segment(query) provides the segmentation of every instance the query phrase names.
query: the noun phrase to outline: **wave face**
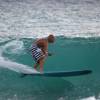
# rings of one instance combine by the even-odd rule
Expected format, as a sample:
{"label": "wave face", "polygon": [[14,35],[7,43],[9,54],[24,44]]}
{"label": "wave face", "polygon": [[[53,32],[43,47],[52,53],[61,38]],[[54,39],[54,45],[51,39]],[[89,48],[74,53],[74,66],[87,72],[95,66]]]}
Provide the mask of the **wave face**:
{"label": "wave face", "polygon": [[100,35],[100,4],[100,0],[0,0],[0,36],[4,36],[25,37],[32,37],[34,38],[47,36],[48,34],[52,33],[57,36],[62,35],[69,37],[99,37]]}
{"label": "wave face", "polygon": [[54,55],[50,57],[47,58],[44,65],[44,71],[63,71],[67,70],[68,71],[89,69],[93,71],[93,73],[92,74],[76,77],[59,78],[45,77],[39,77],[29,76],[22,78],[20,78],[20,73],[29,73],[29,72],[33,73],[37,72],[36,71],[32,69],[34,62],[29,51],[29,48],[31,44],[32,44],[34,39],[32,38],[19,38],[15,39],[10,37],[5,37],[7,38],[0,38],[0,100],[40,100],[41,97],[41,100],[100,100],[100,66],[100,38],[86,38],[88,39],[82,38],[75,38],[57,37],[56,40],[55,44],[51,45],[49,45],[49,51],[54,53]]}

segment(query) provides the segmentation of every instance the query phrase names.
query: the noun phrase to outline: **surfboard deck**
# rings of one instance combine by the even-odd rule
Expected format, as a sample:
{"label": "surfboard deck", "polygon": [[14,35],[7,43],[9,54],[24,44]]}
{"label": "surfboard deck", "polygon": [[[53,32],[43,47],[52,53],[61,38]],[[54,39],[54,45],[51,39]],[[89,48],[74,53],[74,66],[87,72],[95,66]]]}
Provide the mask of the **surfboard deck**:
{"label": "surfboard deck", "polygon": [[92,71],[90,70],[81,70],[77,71],[57,71],[47,72],[39,73],[41,72],[35,73],[22,73],[24,77],[25,74],[25,76],[29,75],[34,76],[40,76],[53,77],[66,77],[77,76],[90,74]]}

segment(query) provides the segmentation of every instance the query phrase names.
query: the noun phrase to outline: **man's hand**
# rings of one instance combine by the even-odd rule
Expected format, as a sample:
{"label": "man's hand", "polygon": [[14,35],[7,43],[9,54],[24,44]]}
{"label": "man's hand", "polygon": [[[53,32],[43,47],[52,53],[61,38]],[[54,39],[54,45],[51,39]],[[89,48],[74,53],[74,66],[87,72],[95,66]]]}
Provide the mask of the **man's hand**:
{"label": "man's hand", "polygon": [[48,56],[52,56],[53,54],[52,53],[48,53]]}
{"label": "man's hand", "polygon": [[52,56],[53,54],[54,53],[50,53],[46,52],[45,55],[45,57]]}

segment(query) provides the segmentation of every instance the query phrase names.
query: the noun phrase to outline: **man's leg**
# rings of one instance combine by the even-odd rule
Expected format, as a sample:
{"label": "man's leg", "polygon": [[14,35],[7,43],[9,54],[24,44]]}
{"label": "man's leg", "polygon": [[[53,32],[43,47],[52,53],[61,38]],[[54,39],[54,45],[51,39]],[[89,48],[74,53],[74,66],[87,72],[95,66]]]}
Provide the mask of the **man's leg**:
{"label": "man's leg", "polygon": [[34,69],[38,69],[37,68],[39,64],[40,63],[37,63],[34,65]]}
{"label": "man's leg", "polygon": [[44,62],[44,58],[41,58],[39,61],[40,68],[40,72],[43,72],[43,68]]}

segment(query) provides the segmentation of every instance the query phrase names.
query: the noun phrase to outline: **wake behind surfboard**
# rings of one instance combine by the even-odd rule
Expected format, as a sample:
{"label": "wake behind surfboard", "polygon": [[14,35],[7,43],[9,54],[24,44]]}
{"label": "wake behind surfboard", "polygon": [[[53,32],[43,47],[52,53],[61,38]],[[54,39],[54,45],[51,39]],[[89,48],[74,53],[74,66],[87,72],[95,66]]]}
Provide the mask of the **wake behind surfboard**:
{"label": "wake behind surfboard", "polygon": [[35,76],[40,76],[53,77],[66,77],[77,76],[90,74],[92,71],[90,70],[80,70],[76,71],[59,71],[45,72],[41,73],[37,71],[37,73],[21,73],[26,76],[28,75]]}

